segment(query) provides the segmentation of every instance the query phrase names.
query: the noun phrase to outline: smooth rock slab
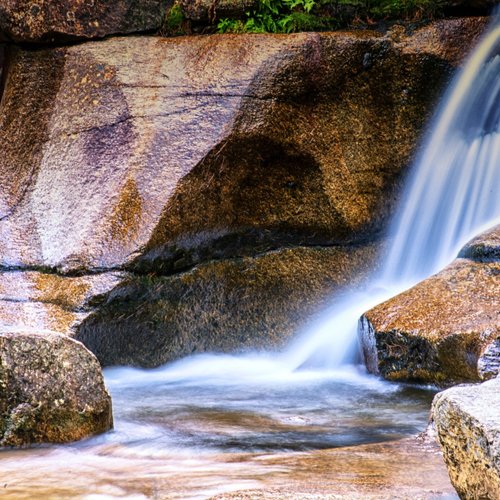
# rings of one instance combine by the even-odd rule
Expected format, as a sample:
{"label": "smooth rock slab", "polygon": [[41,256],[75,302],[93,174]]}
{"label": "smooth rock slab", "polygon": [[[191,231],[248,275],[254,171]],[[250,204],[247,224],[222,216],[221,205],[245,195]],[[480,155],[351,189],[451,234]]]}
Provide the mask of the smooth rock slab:
{"label": "smooth rock slab", "polygon": [[432,416],[452,483],[462,499],[474,499],[495,500],[500,498],[500,379],[497,378],[479,385],[458,386],[437,394],[433,400]]}
{"label": "smooth rock slab", "polygon": [[128,37],[35,51],[10,48],[6,83],[0,111],[0,235],[0,265],[22,268],[46,266],[64,272],[92,272],[136,264],[148,272],[170,272],[213,258],[253,254],[290,245],[355,245],[380,238],[393,207],[400,179],[440,88],[486,25],[484,18],[446,21],[396,39],[373,32],[302,33],[288,36],[260,35],[184,37],[165,39],[157,37]]}
{"label": "smooth rock slab", "polygon": [[96,359],[82,344],[63,335],[52,333],[38,333],[22,332],[0,332],[0,446],[21,446],[33,443],[52,442],[60,443],[78,440],[88,436],[106,431],[112,427],[111,399],[105,388],[100,366]]}
{"label": "smooth rock slab", "polygon": [[407,291],[377,306],[364,314],[360,321],[360,333],[366,363],[370,372],[377,373],[388,379],[430,383],[447,384],[466,381],[481,381],[492,377],[498,374],[500,349],[500,262],[481,263],[465,259],[457,259],[450,266]]}

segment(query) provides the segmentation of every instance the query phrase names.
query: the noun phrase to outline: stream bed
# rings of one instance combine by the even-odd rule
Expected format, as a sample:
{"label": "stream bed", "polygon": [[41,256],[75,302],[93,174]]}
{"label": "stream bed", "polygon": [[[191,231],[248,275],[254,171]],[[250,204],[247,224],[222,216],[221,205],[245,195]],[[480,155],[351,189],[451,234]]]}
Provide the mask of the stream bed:
{"label": "stream bed", "polygon": [[180,499],[211,498],[350,498],[387,498],[387,491],[399,498],[454,498],[441,457],[433,447],[420,446],[410,438],[425,429],[434,389],[389,383],[363,373],[361,368],[350,366],[334,371],[287,371],[270,359],[259,357],[201,356],[154,370],[118,368],[105,370],[106,381],[113,398],[115,430],[72,445],[45,446],[0,453],[1,496],[8,499],[49,498],[176,498]]}

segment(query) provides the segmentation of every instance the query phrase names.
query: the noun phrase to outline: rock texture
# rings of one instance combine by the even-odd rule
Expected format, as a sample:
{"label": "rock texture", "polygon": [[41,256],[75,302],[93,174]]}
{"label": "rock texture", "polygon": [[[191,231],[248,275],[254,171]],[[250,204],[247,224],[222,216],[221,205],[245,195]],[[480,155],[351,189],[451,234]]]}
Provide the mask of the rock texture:
{"label": "rock texture", "polygon": [[459,257],[469,258],[479,262],[487,262],[500,261],[500,224],[473,239],[461,250]]}
{"label": "rock texture", "polygon": [[0,39],[20,43],[26,43],[65,42],[73,40],[100,38],[113,34],[121,34],[155,30],[159,29],[165,16],[167,5],[173,3],[166,0],[91,0],[2,0],[0,7]]}
{"label": "rock texture", "polygon": [[249,11],[257,5],[257,0],[177,0],[185,17],[190,20],[194,21],[213,22],[217,19],[226,18],[240,18],[244,17],[245,13]]}
{"label": "rock texture", "polygon": [[76,440],[110,429],[112,425],[111,400],[105,389],[99,365],[96,359],[82,344],[63,335],[52,333],[33,333],[16,331],[14,332],[0,332],[0,446],[17,446],[43,442],[64,442]]}
{"label": "rock texture", "polygon": [[[457,60],[442,55],[452,43],[441,41],[439,53],[432,28],[426,28],[430,41],[427,46],[420,34],[397,43],[373,33],[300,34],[289,36],[228,36],[163,39],[150,37],[121,38],[58,49],[31,51],[12,49],[0,120],[0,145],[4,154],[0,184],[0,231],[7,236],[0,241],[0,262],[5,266],[47,266],[67,273],[121,267],[141,256],[142,265],[153,260],[168,267],[183,258],[186,266],[211,257],[234,256],[235,248],[249,246],[254,253],[291,244],[358,244],[378,237],[391,210],[401,172],[411,156],[416,139],[440,86],[449,76]],[[457,32],[452,42],[466,51],[485,23],[480,18],[449,23]]]}
{"label": "rock texture", "polygon": [[104,302],[107,293],[117,286],[126,275],[126,273],[113,272],[75,277],[65,277],[55,274],[36,271],[19,271],[14,270],[0,273],[0,327],[23,329],[27,328],[36,330],[41,328],[73,336],[76,327],[97,307]]}
{"label": "rock texture", "polygon": [[[262,331],[271,330],[269,344],[275,345],[275,335],[289,336],[293,325],[281,314],[282,325],[270,319],[284,301],[279,291],[274,298],[265,288],[282,280],[286,287],[295,287],[295,272],[302,273],[303,287],[283,310],[304,317],[311,309],[304,290],[311,287],[318,299],[334,292],[333,286],[312,270],[311,261],[320,262],[318,269],[335,269],[333,284],[343,285],[346,279],[357,280],[367,269],[358,256],[364,254],[368,265],[394,205],[402,173],[411,158],[417,139],[440,88],[482,31],[486,19],[451,20],[426,27],[410,36],[369,32],[247,36],[224,36],[165,39],[154,37],[127,37],[64,47],[33,50],[10,47],[0,114],[0,271],[23,270],[27,289],[6,291],[0,305],[0,322],[17,325],[34,307],[37,327],[79,334],[91,345],[93,332],[120,328],[120,337],[133,340],[140,321],[155,323],[151,353],[162,335],[179,337],[175,348],[157,359],[211,347],[227,350],[238,342],[200,339],[221,336],[218,324],[232,325],[241,318],[233,295],[246,299],[246,318],[236,337],[247,347],[264,344]],[[145,275],[166,297],[158,311],[145,315],[132,291],[130,327],[110,310],[122,287],[104,305],[99,296],[122,278],[96,278],[119,270],[134,274],[122,286],[142,290]],[[61,306],[48,285],[48,299],[38,300],[31,280],[51,280],[50,275],[76,279],[91,291],[88,298]],[[288,267],[274,263],[270,281],[240,282],[234,277],[251,262],[257,276],[270,266],[276,251],[288,255],[288,249],[297,256]],[[204,312],[189,323],[187,307],[176,321],[173,311],[183,305],[187,293],[191,306]],[[217,287],[214,278],[222,283],[214,303],[204,300],[204,293]],[[203,286],[187,285],[189,273],[199,274]],[[263,294],[268,298],[264,310],[255,306]],[[204,318],[220,316],[207,330]],[[166,281],[180,293],[166,292]],[[228,301],[236,318],[230,324]],[[44,318],[62,317],[54,323]],[[318,247],[315,252],[302,247]],[[0,282],[9,283],[8,274]]]}
{"label": "rock texture", "polygon": [[479,385],[458,386],[439,393],[434,399],[432,409],[432,417],[438,432],[438,437],[452,483],[462,499],[479,499],[492,500],[500,498],[500,379],[497,378]]}
{"label": "rock texture", "polygon": [[374,269],[378,248],[374,245],[347,250],[336,248],[294,248],[271,252],[255,257],[217,261],[201,264],[190,271],[166,277],[152,275],[142,276],[132,275],[110,294],[107,302],[81,324],[76,335],[98,358],[102,365],[135,365],[153,367],[183,356],[200,352],[239,352],[251,349],[281,349],[305,322],[311,321],[312,316],[327,305],[334,294],[339,294],[348,284],[350,289],[360,285],[364,276]]}
{"label": "rock texture", "polygon": [[[496,376],[500,371],[500,261],[493,259],[497,242],[499,227],[473,240],[462,250],[461,255],[479,255],[480,261],[460,258],[442,271],[401,294],[367,312],[360,320],[360,333],[366,361],[369,370],[392,380],[404,380],[435,383],[447,385],[462,381],[480,381]],[[491,256],[484,260],[485,255]]]}

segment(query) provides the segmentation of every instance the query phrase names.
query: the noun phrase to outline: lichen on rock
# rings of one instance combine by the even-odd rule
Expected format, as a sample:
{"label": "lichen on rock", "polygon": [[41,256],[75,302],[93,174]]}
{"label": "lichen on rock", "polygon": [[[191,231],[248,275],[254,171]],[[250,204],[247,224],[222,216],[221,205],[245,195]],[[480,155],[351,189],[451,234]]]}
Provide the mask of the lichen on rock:
{"label": "lichen on rock", "polygon": [[432,407],[432,418],[437,430],[439,440],[452,483],[462,499],[485,499],[492,500],[500,498],[500,377],[481,384],[460,386],[449,389],[436,395]]}
{"label": "lichen on rock", "polygon": [[59,443],[73,441],[109,430],[112,426],[111,399],[105,388],[99,364],[96,359],[82,344],[63,335],[49,332],[4,331],[0,333],[0,446],[19,446],[45,442],[55,442]]}

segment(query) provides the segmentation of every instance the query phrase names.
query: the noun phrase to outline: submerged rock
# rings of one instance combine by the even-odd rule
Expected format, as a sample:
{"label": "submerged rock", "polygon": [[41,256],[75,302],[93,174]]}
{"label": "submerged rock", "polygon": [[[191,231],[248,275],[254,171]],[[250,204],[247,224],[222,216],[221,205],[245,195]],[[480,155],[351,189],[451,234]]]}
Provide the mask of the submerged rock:
{"label": "submerged rock", "polygon": [[155,30],[159,29],[163,20],[169,0],[94,0],[90,1],[80,0],[37,0],[33,1],[19,0],[2,0],[0,7],[0,39],[21,43],[30,43],[61,42],[84,39],[100,38],[113,34],[122,34]]}
{"label": "submerged rock", "polygon": [[436,395],[432,407],[432,418],[435,424],[446,464],[448,468],[451,481],[461,498],[494,499],[500,498],[500,377],[478,385],[470,385],[454,387]]}
{"label": "submerged rock", "polygon": [[[448,385],[456,382],[486,380],[500,373],[500,261],[494,260],[497,228],[473,240],[462,250],[461,255],[479,255],[480,261],[459,258],[442,271],[403,293],[387,301],[364,314],[360,321],[360,333],[365,359],[369,370],[391,380],[404,380]],[[489,259],[484,259],[484,255],[489,255]]]}
{"label": "submerged rock", "polygon": [[22,331],[0,332],[0,446],[20,446],[33,443],[50,442],[66,442],[81,439],[90,435],[106,431],[112,427],[111,399],[105,388],[99,364],[95,358],[82,344],[63,335],[47,332],[42,334]]}

